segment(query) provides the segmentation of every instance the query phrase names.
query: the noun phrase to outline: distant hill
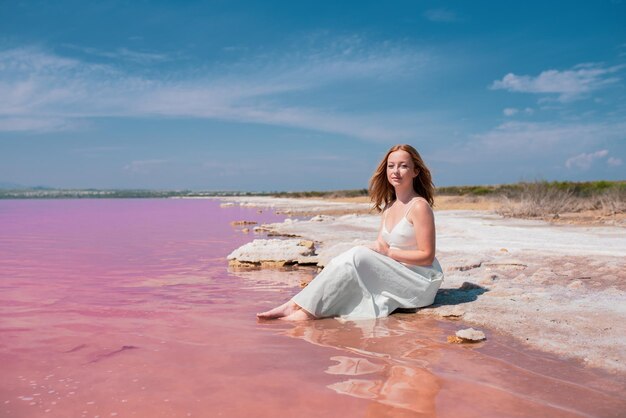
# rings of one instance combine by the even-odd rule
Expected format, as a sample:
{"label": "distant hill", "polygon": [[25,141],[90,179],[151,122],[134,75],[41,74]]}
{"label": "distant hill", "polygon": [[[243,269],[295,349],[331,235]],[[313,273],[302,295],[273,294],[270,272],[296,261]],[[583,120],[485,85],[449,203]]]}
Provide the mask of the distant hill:
{"label": "distant hill", "polygon": [[54,190],[54,188],[49,186],[42,185],[32,186],[26,186],[22,184],[10,182],[0,182],[0,190]]}
{"label": "distant hill", "polygon": [[0,182],[0,189],[23,189],[28,188],[25,186],[17,183],[7,182]]}

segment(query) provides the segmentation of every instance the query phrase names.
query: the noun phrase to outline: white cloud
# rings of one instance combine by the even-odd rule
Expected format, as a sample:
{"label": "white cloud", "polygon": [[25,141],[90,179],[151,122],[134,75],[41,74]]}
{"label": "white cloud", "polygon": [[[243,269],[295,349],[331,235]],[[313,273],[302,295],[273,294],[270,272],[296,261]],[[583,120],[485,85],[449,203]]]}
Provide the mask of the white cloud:
{"label": "white cloud", "polygon": [[[508,164],[511,170],[527,170],[550,161],[553,166],[541,166],[541,169],[548,170],[563,166],[563,162],[574,155],[580,158],[569,163],[570,167],[577,167],[576,162],[584,159],[577,154],[584,154],[584,150],[595,149],[606,146],[611,142],[618,143],[626,140],[626,122],[618,120],[595,122],[527,122],[509,121],[482,133],[471,135],[466,141],[437,150],[433,155],[436,160],[450,164],[487,163]],[[599,154],[595,157],[607,158],[606,163],[610,165],[617,162],[613,160],[607,161],[611,158],[608,154],[603,157]]]}
{"label": "white cloud", "polygon": [[613,157],[609,157],[607,161],[607,164],[612,167],[616,167],[622,165],[622,160],[619,158]]}
{"label": "white cloud", "polygon": [[64,118],[46,117],[0,117],[0,131],[23,132],[47,132],[70,131],[86,125],[84,121],[76,120],[69,120]]}
{"label": "white cloud", "polygon": [[607,157],[608,155],[608,150],[601,150],[591,153],[583,153],[576,156],[570,158],[566,160],[565,165],[568,169],[575,167],[585,170],[589,169],[592,165],[595,160]]}
{"label": "white cloud", "polygon": [[82,52],[89,55],[110,59],[130,61],[143,64],[149,64],[157,62],[169,61],[171,59],[165,54],[132,50],[127,48],[119,48],[112,51],[108,51],[95,48],[84,47],[68,44],[64,44],[63,46],[70,49]]}
{"label": "white cloud", "polygon": [[494,89],[501,89],[514,92],[541,94],[558,94],[557,99],[562,102],[566,102],[579,99],[594,91],[619,82],[620,78],[611,75],[623,70],[624,66],[614,66],[606,68],[599,64],[580,64],[569,70],[562,71],[554,70],[548,70],[541,72],[538,76],[520,75],[509,73],[500,80],[495,80],[489,88]]}
{"label": "white cloud", "polygon": [[[155,78],[125,72],[116,67],[66,58],[35,48],[18,48],[0,52],[0,131],[52,131],[80,126],[77,122],[96,117],[183,117],[216,119],[294,127],[353,136],[364,139],[389,142],[405,140],[413,135],[417,124],[414,115],[390,118],[384,114],[358,114],[343,112],[330,108],[310,108],[280,103],[283,95],[328,87],[346,80],[374,83],[386,78],[396,78],[415,73],[428,60],[428,56],[401,46],[384,43],[371,46],[358,37],[347,37],[318,46],[313,39],[308,47],[278,56],[259,56],[251,60],[202,74],[175,78],[168,74]],[[158,59],[158,57],[141,57],[147,59]]]}
{"label": "white cloud", "polygon": [[503,110],[503,114],[508,117],[514,116],[515,115],[521,112],[526,115],[531,115],[534,113],[534,109],[530,108],[531,107],[527,107],[523,109],[513,108],[504,108]]}
{"label": "white cloud", "polygon": [[430,9],[423,13],[424,17],[431,21],[435,22],[439,22],[448,23],[459,21],[458,16],[453,12],[449,10],[439,8],[441,9]]}
{"label": "white cloud", "polygon": [[626,122],[617,122],[578,123],[570,122],[544,122],[540,123],[526,122],[506,122],[489,131],[473,136],[475,146],[486,152],[531,153],[551,150],[555,148],[561,148],[566,145],[570,147],[596,144],[600,141],[626,140]]}

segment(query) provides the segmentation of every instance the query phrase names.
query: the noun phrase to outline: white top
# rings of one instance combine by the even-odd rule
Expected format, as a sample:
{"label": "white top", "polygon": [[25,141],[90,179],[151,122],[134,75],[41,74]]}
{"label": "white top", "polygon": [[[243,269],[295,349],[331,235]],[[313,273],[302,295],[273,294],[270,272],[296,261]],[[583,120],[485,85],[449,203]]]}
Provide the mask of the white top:
{"label": "white top", "polygon": [[391,248],[403,250],[414,250],[418,248],[417,243],[414,226],[408,221],[407,216],[413,205],[419,199],[414,199],[408,206],[403,217],[401,219],[390,231],[387,230],[386,221],[387,210],[384,211],[383,220],[382,237]]}

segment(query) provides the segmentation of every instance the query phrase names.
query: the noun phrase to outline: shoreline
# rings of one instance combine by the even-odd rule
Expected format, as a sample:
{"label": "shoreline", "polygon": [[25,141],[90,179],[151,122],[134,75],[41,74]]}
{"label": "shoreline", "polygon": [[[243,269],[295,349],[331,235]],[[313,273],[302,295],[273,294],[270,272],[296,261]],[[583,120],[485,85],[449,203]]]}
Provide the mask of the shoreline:
{"label": "shoreline", "polygon": [[[471,326],[486,327],[511,336],[532,348],[614,373],[626,374],[626,346],[619,336],[626,335],[626,309],[619,303],[626,299],[626,263],[622,257],[626,250],[626,238],[619,226],[557,225],[539,220],[504,218],[488,210],[439,210],[435,213],[438,231],[437,257],[443,266],[446,277],[434,305],[419,310],[416,315],[451,320],[461,320]],[[223,206],[236,205],[272,210],[295,217],[280,223],[257,226],[258,230],[276,237],[290,237],[293,242],[305,240],[314,242],[315,252],[310,264],[322,267],[328,260],[351,247],[374,239],[379,225],[379,216],[370,214],[367,203],[341,200],[258,197],[220,197]],[[306,264],[307,256],[303,257],[297,264]]]}

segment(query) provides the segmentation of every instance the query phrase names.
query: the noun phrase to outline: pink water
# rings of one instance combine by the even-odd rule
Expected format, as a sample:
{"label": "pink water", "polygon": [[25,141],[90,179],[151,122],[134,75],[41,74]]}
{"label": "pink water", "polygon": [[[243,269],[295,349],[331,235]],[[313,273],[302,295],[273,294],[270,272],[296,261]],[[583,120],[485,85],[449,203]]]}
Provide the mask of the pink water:
{"label": "pink water", "polygon": [[508,337],[488,332],[488,341],[472,347],[446,344],[446,337],[464,324],[429,320],[413,314],[394,315],[380,320],[343,322],[331,319],[295,324],[256,321],[253,314],[284,301],[297,290],[300,280],[313,274],[308,271],[228,272],[225,255],[255,237],[229,225],[230,220],[276,221],[278,216],[240,207],[222,208],[213,200],[56,200],[0,201],[0,417],[267,417],[286,416],[309,417],[529,417],[622,416],[626,409],[624,377],[586,369],[581,365],[522,348]]}

